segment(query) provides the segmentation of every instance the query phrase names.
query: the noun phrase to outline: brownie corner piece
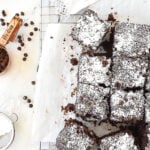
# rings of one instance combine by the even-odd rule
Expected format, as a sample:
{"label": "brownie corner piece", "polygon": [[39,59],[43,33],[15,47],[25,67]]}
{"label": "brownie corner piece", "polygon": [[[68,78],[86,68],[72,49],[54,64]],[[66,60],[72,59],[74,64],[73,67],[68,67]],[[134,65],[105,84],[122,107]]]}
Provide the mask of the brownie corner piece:
{"label": "brownie corner piece", "polygon": [[106,58],[106,56],[96,56],[92,57],[87,54],[82,54],[80,57],[79,61],[78,78],[78,82],[83,83],[85,83],[93,85],[97,85],[110,86],[110,80],[111,74],[110,70],[111,60],[110,58]]}
{"label": "brownie corner piece", "polygon": [[147,71],[148,65],[148,59],[132,58],[127,57],[123,56],[115,56],[113,57],[112,74],[112,88],[115,89],[119,88],[123,89],[132,88],[143,88],[145,83],[145,76]]}
{"label": "brownie corner piece", "polygon": [[148,57],[149,53],[150,44],[149,46],[150,40],[150,26],[146,25],[130,23],[121,22],[117,22],[115,26],[114,43],[114,55],[116,56],[125,55],[129,57]]}
{"label": "brownie corner piece", "polygon": [[145,99],[143,95],[143,90],[137,91],[136,92],[130,91],[129,92],[121,90],[115,90],[110,94],[112,94],[110,100],[110,106],[111,112],[110,119],[112,122],[121,123],[135,123],[140,121],[143,120],[144,116],[144,105]]}
{"label": "brownie corner piece", "polygon": [[100,20],[97,14],[97,13],[92,10],[88,9],[88,10],[84,12],[84,13],[77,22],[77,23],[73,29],[71,34],[72,38],[80,43],[85,47],[95,50],[99,47],[100,44],[103,40],[103,38],[107,32],[108,32],[111,27],[111,22],[105,21]]}
{"label": "brownie corner piece", "polygon": [[59,150],[91,150],[98,150],[96,149],[98,146],[97,141],[93,132],[89,131],[88,128],[83,125],[77,121],[75,120],[68,120],[65,125],[65,126],[61,131],[58,136],[56,140],[56,146],[58,149]]}
{"label": "brownie corner piece", "polygon": [[138,147],[135,143],[135,140],[132,134],[128,132],[124,131],[123,131],[121,132],[120,132],[108,135],[104,137],[100,140],[100,149],[103,150],[139,150],[139,145]]}
{"label": "brownie corner piece", "polygon": [[104,121],[107,119],[108,115],[108,111],[109,109],[108,104],[108,100],[109,96],[110,88],[106,88],[99,86],[94,86],[89,84],[79,83],[78,84],[77,97],[75,106],[76,114],[77,114],[85,120],[90,121],[95,121],[99,122]]}

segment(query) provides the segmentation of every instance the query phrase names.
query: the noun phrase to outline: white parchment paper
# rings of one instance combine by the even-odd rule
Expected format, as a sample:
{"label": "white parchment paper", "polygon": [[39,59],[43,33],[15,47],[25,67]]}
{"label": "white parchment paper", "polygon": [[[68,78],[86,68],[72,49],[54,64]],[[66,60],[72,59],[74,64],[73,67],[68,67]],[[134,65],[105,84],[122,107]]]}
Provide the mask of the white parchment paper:
{"label": "white parchment paper", "polygon": [[[73,25],[63,24],[50,24],[48,27],[44,45],[40,62],[39,72],[37,76],[37,84],[35,96],[36,101],[35,105],[36,105],[35,109],[34,122],[33,129],[34,129],[33,133],[33,137],[40,141],[40,140],[53,142],[55,143],[56,138],[59,132],[63,127],[64,123],[64,118],[66,118],[61,111],[61,106],[63,106],[70,102],[75,102],[75,96],[71,97],[70,94],[76,86],[77,75],[77,66],[73,67],[74,69],[71,73],[70,70],[71,66],[70,62],[70,54],[74,54],[78,59],[81,48],[77,43],[73,41],[69,35],[71,33],[71,29]],[[98,13],[100,18],[106,20],[109,13],[113,13],[117,20],[122,21],[126,21],[129,17],[129,22],[145,24],[150,24],[150,18],[149,20],[150,12],[150,0],[125,0],[127,1],[122,0],[99,0],[98,2],[88,7],[94,10]],[[80,9],[85,7],[80,2],[79,5],[72,6],[72,10],[78,6]],[[101,129],[103,132],[107,131],[108,127],[104,125]],[[38,130],[42,131],[37,135]],[[74,47],[72,51],[70,45]],[[65,37],[66,41],[64,43],[63,41]],[[77,12],[80,10],[76,9],[78,10],[73,12]],[[52,36],[54,38],[49,38]]]}

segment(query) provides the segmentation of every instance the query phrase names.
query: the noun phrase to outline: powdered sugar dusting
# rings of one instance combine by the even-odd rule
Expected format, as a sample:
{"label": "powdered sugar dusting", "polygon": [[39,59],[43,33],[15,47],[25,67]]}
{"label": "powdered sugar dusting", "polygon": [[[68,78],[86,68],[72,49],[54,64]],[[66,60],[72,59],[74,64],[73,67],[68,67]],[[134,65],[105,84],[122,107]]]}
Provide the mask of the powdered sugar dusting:
{"label": "powdered sugar dusting", "polygon": [[113,73],[112,86],[114,87],[116,83],[116,82],[120,83],[121,87],[124,88],[131,87],[129,88],[138,87],[144,87],[145,79],[144,75],[146,74],[146,70],[148,67],[148,60],[144,59],[136,58],[135,59],[122,56],[118,56],[113,58],[113,68],[112,66]]}
{"label": "powdered sugar dusting", "polygon": [[[85,116],[85,117],[86,119],[91,120],[96,120],[100,121],[105,119],[107,118],[108,110],[108,105],[107,100],[110,88],[105,88],[98,86],[91,86],[93,85],[79,83],[78,88],[77,94],[76,109],[76,113],[82,116]],[[86,117],[86,116],[88,116],[89,114],[89,117]]]}
{"label": "powdered sugar dusting", "polygon": [[115,90],[117,91],[112,92],[111,101],[110,99],[111,111],[111,120],[120,122],[127,121],[138,120],[142,120],[144,113],[144,100],[145,100],[143,95],[143,91],[131,92],[133,91],[127,92],[119,90]]}
{"label": "powdered sugar dusting", "polygon": [[100,149],[103,150],[138,150],[137,146],[134,143],[134,138],[133,136],[128,134],[129,133],[117,133],[119,134],[114,134],[116,135],[106,137],[101,140]]}
{"label": "powdered sugar dusting", "polygon": [[115,49],[114,50],[114,55],[116,56],[121,54],[125,55],[129,57],[135,57],[148,56],[149,52],[150,44],[150,35],[149,37],[150,31],[150,26],[146,25],[135,24],[131,23],[126,23],[122,22],[124,23],[117,23],[115,27],[114,44]]}
{"label": "powdered sugar dusting", "polygon": [[[79,63],[79,71],[78,78],[80,83],[87,83],[95,85],[101,84],[105,84],[107,86],[111,85],[110,84],[110,73],[109,69],[110,67],[111,59],[108,59],[104,56],[99,56],[91,57],[85,54],[86,55],[81,55]],[[104,64],[105,62],[106,64],[106,65]]]}

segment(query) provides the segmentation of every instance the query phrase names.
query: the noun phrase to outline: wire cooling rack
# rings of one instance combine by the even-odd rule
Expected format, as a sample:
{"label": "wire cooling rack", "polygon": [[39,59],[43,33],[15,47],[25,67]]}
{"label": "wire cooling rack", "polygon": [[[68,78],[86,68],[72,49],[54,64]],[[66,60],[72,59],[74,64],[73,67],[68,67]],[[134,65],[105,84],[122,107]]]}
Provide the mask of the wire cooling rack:
{"label": "wire cooling rack", "polygon": [[[57,23],[66,24],[71,24],[76,23],[76,22],[79,18],[82,15],[80,14],[75,14],[67,15],[67,18],[66,15],[64,15],[60,14],[59,9],[58,9],[56,4],[51,2],[49,1],[51,0],[41,0],[41,48],[42,50],[43,41],[48,24],[56,23],[57,25]],[[55,143],[47,142],[40,142],[40,150],[57,150],[56,145],[55,147]]]}
{"label": "wire cooling rack", "polygon": [[42,45],[46,30],[48,24],[54,23],[69,24],[76,23],[76,22],[79,18],[82,15],[80,14],[74,14],[68,15],[66,18],[66,15],[60,15],[59,9],[57,7],[55,3],[50,2],[50,0],[41,0],[41,47],[42,49]]}

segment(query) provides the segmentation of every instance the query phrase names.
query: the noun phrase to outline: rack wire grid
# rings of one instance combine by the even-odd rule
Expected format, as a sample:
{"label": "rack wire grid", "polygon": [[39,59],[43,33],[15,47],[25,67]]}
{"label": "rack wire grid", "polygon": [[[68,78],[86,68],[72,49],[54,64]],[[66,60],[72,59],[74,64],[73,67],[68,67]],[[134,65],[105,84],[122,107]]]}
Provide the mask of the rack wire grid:
{"label": "rack wire grid", "polygon": [[[43,41],[48,24],[56,23],[57,25],[57,23],[66,24],[71,24],[76,23],[79,18],[82,15],[80,14],[72,14],[68,16],[67,15],[67,20],[66,17],[63,15],[61,15],[59,14],[57,6],[49,0],[41,0],[41,48],[42,50]],[[47,142],[40,142],[40,150],[57,150],[56,145],[55,147],[55,143]]]}

